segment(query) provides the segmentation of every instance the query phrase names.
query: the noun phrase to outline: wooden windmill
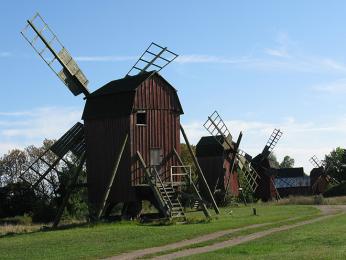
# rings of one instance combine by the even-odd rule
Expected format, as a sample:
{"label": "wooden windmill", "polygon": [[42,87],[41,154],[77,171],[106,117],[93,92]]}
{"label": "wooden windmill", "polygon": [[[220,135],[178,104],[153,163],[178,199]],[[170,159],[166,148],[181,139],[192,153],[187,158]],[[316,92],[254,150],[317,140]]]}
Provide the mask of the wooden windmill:
{"label": "wooden windmill", "polygon": [[[191,174],[187,165],[183,165],[180,156],[180,130],[188,144],[187,137],[180,123],[180,116],[183,112],[176,89],[158,73],[162,69],[174,60],[178,55],[164,47],[152,42],[134,65],[124,77],[110,82],[90,94],[87,87],[88,80],[72,57],[38,12],[29,22],[21,33],[39,55],[69,89],[75,95],[84,94],[86,101],[82,117],[84,124],[78,123],[51,147],[49,151],[55,154],[59,160],[63,159],[67,152],[71,152],[80,158],[75,175],[71,177],[70,185],[72,188],[85,161],[86,165],[89,209],[93,217],[98,218],[110,211],[117,203],[123,203],[123,213],[134,217],[141,213],[141,200],[149,200],[158,208],[161,215],[168,218],[185,218],[182,206],[178,198],[179,184],[188,180]],[[30,171],[39,176],[37,181],[44,181],[54,167],[54,163],[41,172]],[[55,223],[57,225],[69,195],[70,191],[66,195],[60,208]],[[200,196],[197,189],[193,189],[200,202],[204,201]],[[204,213],[209,216],[206,206],[202,203]],[[216,203],[213,208],[218,212]],[[25,172],[23,178],[29,174]],[[204,174],[199,171],[198,175]]]}
{"label": "wooden windmill", "polygon": [[309,162],[315,167],[311,170],[310,175],[310,180],[311,190],[313,194],[320,194],[324,192],[327,188],[329,183],[334,184],[339,184],[339,181],[327,174],[328,169],[326,166],[325,161],[321,161],[317,158],[316,154],[309,159]]}
{"label": "wooden windmill", "polygon": [[237,196],[239,191],[238,172],[244,175],[245,186],[241,187],[253,192],[257,189],[259,177],[255,170],[247,159],[244,153],[239,150],[239,147],[242,137],[241,131],[236,142],[232,142],[232,136],[226,125],[217,111],[214,111],[208,118],[204,125],[205,129],[212,135],[209,137],[202,137],[196,147],[196,154],[209,184],[213,189],[214,194],[218,193],[219,202],[222,202],[230,192],[233,195]]}
{"label": "wooden windmill", "polygon": [[254,157],[251,162],[256,171],[261,177],[259,183],[255,193],[256,197],[264,201],[269,200],[273,198],[279,199],[279,194],[275,186],[274,178],[276,174],[276,169],[272,168],[270,164],[269,157],[272,152],[276,146],[282,135],[281,129],[274,129],[267,142],[261,153]]}

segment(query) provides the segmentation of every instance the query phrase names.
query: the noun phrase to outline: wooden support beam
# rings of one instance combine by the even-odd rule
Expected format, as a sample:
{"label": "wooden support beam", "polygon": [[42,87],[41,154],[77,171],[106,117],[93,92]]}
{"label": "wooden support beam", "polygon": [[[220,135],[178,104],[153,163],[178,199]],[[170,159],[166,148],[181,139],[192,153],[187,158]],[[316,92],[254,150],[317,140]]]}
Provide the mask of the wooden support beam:
{"label": "wooden support beam", "polygon": [[72,193],[73,189],[84,164],[86,157],[85,151],[81,157],[79,164],[75,169],[72,177],[67,188],[66,193],[61,204],[59,208],[53,224],[53,227],[56,227],[59,223],[61,219],[62,215],[67,204],[69,198]]}
{"label": "wooden support beam", "polygon": [[123,142],[117,157],[112,171],[111,176],[108,183],[105,191],[102,198],[100,206],[96,214],[97,219],[100,219],[106,205],[107,199],[108,201],[109,194],[113,185],[114,180],[120,163],[122,156],[124,150],[128,139],[128,134],[126,134],[126,135]]}
{"label": "wooden support beam", "polygon": [[184,139],[189,151],[192,158],[196,167],[199,178],[203,183],[207,191],[211,201],[216,214],[220,214],[220,212],[214,198],[209,186],[205,178],[201,168],[193,152],[188,139],[185,132],[183,127],[180,124],[180,129],[182,133]]}
{"label": "wooden support beam", "polygon": [[[192,186],[196,194],[200,200],[201,201],[203,202],[202,205],[202,209],[204,213],[207,218],[211,218],[211,215],[206,206],[204,202],[203,201],[204,201],[197,188],[193,182],[192,180],[191,182]],[[179,162],[184,168],[185,172],[189,172],[188,171],[184,166],[184,164],[181,158],[175,148],[173,148],[175,154]]]}

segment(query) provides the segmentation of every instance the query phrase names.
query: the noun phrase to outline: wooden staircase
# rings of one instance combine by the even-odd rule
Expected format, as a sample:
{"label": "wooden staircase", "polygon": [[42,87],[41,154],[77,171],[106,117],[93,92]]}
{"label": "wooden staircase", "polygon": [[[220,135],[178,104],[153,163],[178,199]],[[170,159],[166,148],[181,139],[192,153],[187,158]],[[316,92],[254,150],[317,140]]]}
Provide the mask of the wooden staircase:
{"label": "wooden staircase", "polygon": [[140,153],[138,151],[137,154],[141,166],[145,173],[146,178],[149,185],[152,190],[161,212],[163,213],[166,218],[173,219],[178,219],[186,222],[186,217],[184,211],[180,202],[177,194],[174,188],[170,182],[163,182],[155,166],[151,166],[147,167]]}
{"label": "wooden staircase", "polygon": [[157,182],[156,185],[157,187],[163,202],[165,203],[165,207],[167,208],[168,214],[170,219],[183,218],[181,219],[186,220],[186,216],[185,216],[183,208],[178,198],[177,194],[175,190],[170,183],[165,183]]}

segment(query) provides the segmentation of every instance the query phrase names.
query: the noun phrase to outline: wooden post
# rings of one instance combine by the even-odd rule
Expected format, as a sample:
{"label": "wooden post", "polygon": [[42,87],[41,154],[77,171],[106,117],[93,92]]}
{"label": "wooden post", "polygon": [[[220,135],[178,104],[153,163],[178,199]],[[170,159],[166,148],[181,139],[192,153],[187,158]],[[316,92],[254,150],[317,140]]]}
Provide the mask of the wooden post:
{"label": "wooden post", "polygon": [[79,164],[75,169],[71,180],[69,184],[68,185],[65,196],[64,197],[61,205],[59,208],[53,224],[53,227],[56,227],[59,223],[61,219],[63,213],[69,198],[72,192],[74,186],[77,181],[79,175],[85,162],[86,156],[85,152],[84,152],[81,157]]}
{"label": "wooden post", "polygon": [[[207,218],[211,218],[211,215],[208,210],[204,202],[203,202],[202,207],[204,213]],[[187,173],[187,169],[185,168],[182,160],[175,148],[173,148],[174,150],[174,152],[179,162],[184,168],[184,169]],[[193,187],[195,192],[200,200],[200,201],[204,201],[203,200],[203,199],[200,194],[197,188],[193,182],[192,181],[192,185]]]}
{"label": "wooden post", "polygon": [[213,195],[201,169],[196,157],[195,156],[193,152],[187,137],[182,125],[180,125],[180,129],[182,133],[184,139],[189,151],[192,158],[196,167],[198,175],[199,175],[199,179],[202,180],[202,181],[206,188],[209,196],[211,200],[213,207],[216,213],[216,214],[220,214],[220,212],[216,203],[214,199]]}
{"label": "wooden post", "polygon": [[111,178],[110,178],[107,186],[102,198],[101,203],[96,215],[97,219],[101,219],[100,218],[104,210],[109,194],[112,187],[121,159],[128,137],[128,134],[126,134],[120,150],[118,155],[114,166],[112,172]]}

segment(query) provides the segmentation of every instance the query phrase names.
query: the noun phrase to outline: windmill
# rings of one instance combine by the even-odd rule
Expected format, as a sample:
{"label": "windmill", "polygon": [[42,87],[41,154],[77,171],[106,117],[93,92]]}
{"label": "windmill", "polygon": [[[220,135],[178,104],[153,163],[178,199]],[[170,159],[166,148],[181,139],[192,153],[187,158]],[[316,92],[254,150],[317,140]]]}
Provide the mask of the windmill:
{"label": "windmill", "polygon": [[[235,174],[237,173],[236,169],[239,168],[245,180],[245,188],[253,192],[257,189],[259,177],[252,165],[247,159],[244,153],[239,150],[239,146],[242,138],[242,132],[240,132],[236,142],[232,142],[232,136],[223,120],[216,110],[207,119],[203,126],[211,135],[211,137],[202,137],[196,148],[196,152],[202,165],[206,168],[205,173],[213,189],[214,194],[220,191],[221,195],[220,201],[224,201],[227,196],[230,192],[234,195],[238,194],[239,187],[237,177]],[[211,139],[215,141],[211,145],[205,146],[207,149],[203,149],[203,142],[211,143]],[[215,161],[209,161],[208,157],[211,158],[217,153],[216,163]],[[215,167],[222,167],[218,172],[216,177],[215,175],[216,170]],[[207,150],[205,154],[203,154],[203,150]]]}
{"label": "windmill", "polygon": [[[123,78],[110,82],[90,94],[88,87],[88,80],[71,55],[41,16],[37,12],[32,19],[28,20],[26,26],[21,33],[28,42],[43,60],[75,96],[84,94],[86,101],[82,117],[84,124],[78,123],[73,127],[51,147],[45,152],[54,154],[56,158],[41,171],[35,172],[35,164],[44,162],[43,155],[33,163],[23,175],[21,179],[25,179],[34,172],[38,176],[32,183],[32,188],[36,188],[43,182],[50,181],[47,177],[53,171],[59,176],[57,166],[61,161],[71,165],[66,159],[66,154],[71,153],[78,157],[78,166],[72,165],[75,170],[69,181],[68,188],[56,218],[54,225],[58,224],[62,213],[72,189],[76,182],[85,162],[87,172],[89,204],[89,210],[94,217],[99,218],[109,212],[116,203],[124,202],[123,211],[133,216],[137,216],[141,210],[140,202],[143,198],[152,200],[166,218],[185,217],[179,200],[174,196],[176,185],[181,177],[177,173],[174,177],[177,181],[173,182],[171,167],[182,164],[179,155],[180,148],[179,131],[183,131],[179,118],[183,111],[175,89],[158,72],[179,56],[175,53],[155,43],[151,43],[137,61]],[[183,175],[190,175],[186,172],[190,167],[179,165],[185,170]],[[49,189],[54,193],[57,189],[56,185]],[[209,214],[204,204],[205,215]]]}
{"label": "windmill", "polygon": [[270,200],[273,197],[280,198],[279,194],[275,186],[274,179],[276,173],[276,169],[272,168],[270,164],[269,157],[272,152],[276,146],[282,135],[281,129],[274,129],[267,142],[261,153],[254,157],[251,161],[253,166],[256,171],[261,177],[259,182],[258,189],[256,189],[256,196],[264,201]]}
{"label": "windmill", "polygon": [[326,190],[329,183],[334,184],[339,184],[339,181],[327,174],[328,168],[326,165],[325,161],[321,161],[317,158],[316,154],[309,159],[309,162],[315,167],[311,170],[310,175],[310,179],[311,189],[313,194],[320,194],[324,192]]}

